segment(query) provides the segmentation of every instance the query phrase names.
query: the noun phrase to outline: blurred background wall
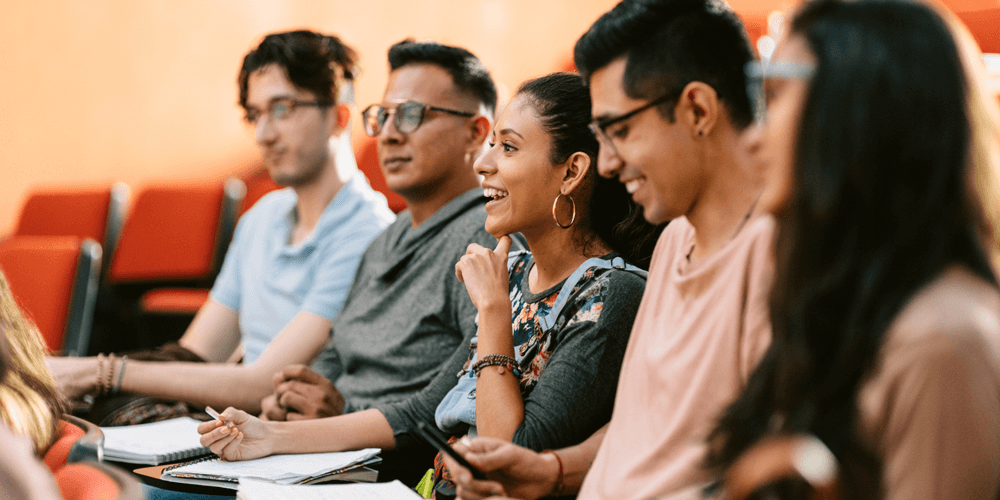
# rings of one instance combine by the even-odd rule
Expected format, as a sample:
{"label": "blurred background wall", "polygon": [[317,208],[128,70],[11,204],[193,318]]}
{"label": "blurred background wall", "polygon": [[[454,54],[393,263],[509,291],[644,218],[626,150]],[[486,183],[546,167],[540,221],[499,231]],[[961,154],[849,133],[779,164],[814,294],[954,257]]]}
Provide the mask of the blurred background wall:
{"label": "blurred background wall", "polygon": [[[481,58],[507,93],[527,78],[566,68],[571,61],[573,43],[598,16],[616,4],[616,0],[143,0],[1,0],[0,5],[0,185],[0,236],[10,231],[27,191],[33,186],[101,184],[123,181],[135,188],[154,182],[183,182],[214,179],[241,173],[256,163],[256,150],[236,102],[235,77],[243,54],[267,32],[303,27],[337,34],[360,51],[362,70],[356,97],[361,108],[380,99],[387,76],[386,49],[406,36],[464,46]],[[733,8],[760,27],[769,11],[793,7],[797,2],[782,0],[732,0]],[[1000,0],[951,0],[944,2],[959,13],[992,10],[1000,29]]]}

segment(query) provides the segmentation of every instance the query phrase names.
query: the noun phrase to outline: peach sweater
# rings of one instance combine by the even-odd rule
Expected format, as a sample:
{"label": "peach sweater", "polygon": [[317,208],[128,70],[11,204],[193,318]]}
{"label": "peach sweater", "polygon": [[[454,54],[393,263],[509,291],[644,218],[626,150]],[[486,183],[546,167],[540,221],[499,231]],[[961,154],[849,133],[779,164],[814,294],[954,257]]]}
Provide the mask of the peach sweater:
{"label": "peach sweater", "polygon": [[861,435],[882,459],[885,499],[890,500],[994,500],[1000,490],[1000,295],[997,290],[965,269],[956,267],[948,270],[920,291],[903,309],[887,331],[880,355],[879,365],[859,395]]}
{"label": "peach sweater", "polygon": [[706,450],[705,440],[720,412],[738,395],[771,339],[767,305],[774,260],[771,251],[774,222],[768,215],[751,219],[725,247],[693,263],[686,259],[694,245],[694,229],[684,217],[672,221],[660,236],[653,256],[648,281],[625,356],[611,421],[603,443],[578,495],[580,499],[638,500],[676,492],[711,479],[702,468]]}

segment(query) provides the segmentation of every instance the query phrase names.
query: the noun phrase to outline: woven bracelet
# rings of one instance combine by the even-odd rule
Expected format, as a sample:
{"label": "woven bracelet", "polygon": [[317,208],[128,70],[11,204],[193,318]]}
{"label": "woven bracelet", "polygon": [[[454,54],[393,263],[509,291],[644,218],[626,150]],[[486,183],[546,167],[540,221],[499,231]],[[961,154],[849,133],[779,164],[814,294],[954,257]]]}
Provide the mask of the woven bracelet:
{"label": "woven bracelet", "polygon": [[99,353],[96,358],[96,380],[95,387],[97,395],[101,395],[102,385],[103,368],[105,363],[103,354]]}
{"label": "woven bracelet", "polygon": [[473,365],[472,370],[475,374],[478,377],[482,369],[489,366],[500,366],[505,368],[517,377],[520,377],[520,370],[517,363],[517,360],[513,357],[500,354],[489,354],[482,358]]}

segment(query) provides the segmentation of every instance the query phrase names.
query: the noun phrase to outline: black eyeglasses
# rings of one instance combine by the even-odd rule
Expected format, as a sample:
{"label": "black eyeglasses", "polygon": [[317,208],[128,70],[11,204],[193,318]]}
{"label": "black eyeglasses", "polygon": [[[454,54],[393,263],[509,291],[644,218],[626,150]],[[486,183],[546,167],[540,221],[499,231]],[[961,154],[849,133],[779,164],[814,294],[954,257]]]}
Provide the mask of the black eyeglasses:
{"label": "black eyeglasses", "polygon": [[299,107],[307,106],[323,108],[330,106],[316,101],[304,101],[291,98],[279,98],[271,101],[263,112],[252,108],[247,109],[244,119],[249,124],[253,126],[257,125],[262,115],[266,114],[274,121],[281,121],[289,117],[294,110]]}
{"label": "black eyeglasses", "polygon": [[373,137],[379,135],[390,114],[393,115],[393,124],[400,133],[407,134],[415,132],[422,123],[427,110],[437,111],[463,117],[474,117],[475,113],[460,111],[433,106],[413,101],[406,101],[393,108],[386,108],[376,104],[368,106],[362,113],[362,119],[365,133]]}
{"label": "black eyeglasses", "polygon": [[599,120],[594,120],[589,126],[602,145],[607,147],[616,155],[618,154],[611,137],[607,132],[607,128],[614,125],[625,121],[648,109],[672,100],[676,98],[676,92],[671,92],[633,110],[616,117]]}

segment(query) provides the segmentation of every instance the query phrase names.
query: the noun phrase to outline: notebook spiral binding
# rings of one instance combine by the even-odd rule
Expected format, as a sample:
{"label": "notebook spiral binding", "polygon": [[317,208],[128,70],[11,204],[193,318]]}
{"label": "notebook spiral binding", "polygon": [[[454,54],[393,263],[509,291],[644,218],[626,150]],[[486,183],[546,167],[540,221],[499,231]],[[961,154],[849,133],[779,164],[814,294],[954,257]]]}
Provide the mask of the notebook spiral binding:
{"label": "notebook spiral binding", "polygon": [[213,454],[194,460],[176,464],[169,466],[164,468],[161,473],[166,473],[175,469],[186,466],[213,460],[217,460],[220,458]]}

